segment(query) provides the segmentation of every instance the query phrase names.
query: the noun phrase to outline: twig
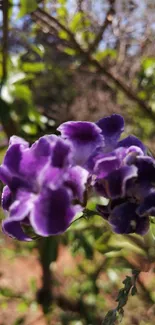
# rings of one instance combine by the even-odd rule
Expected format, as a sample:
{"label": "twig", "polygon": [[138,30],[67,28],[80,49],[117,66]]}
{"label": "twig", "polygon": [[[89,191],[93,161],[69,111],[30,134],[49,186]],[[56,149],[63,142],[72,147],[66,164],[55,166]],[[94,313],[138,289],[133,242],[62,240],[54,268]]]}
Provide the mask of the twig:
{"label": "twig", "polygon": [[75,38],[73,33],[65,26],[58,21],[55,17],[51,16],[40,8],[38,8],[37,11],[38,12],[43,16],[53,23],[62,30],[66,32],[73,46],[78,53],[83,57],[84,61],[93,66],[96,67],[97,71],[103,74],[107,77],[108,77],[110,81],[114,83],[114,85],[118,87],[130,100],[132,100],[140,106],[145,112],[149,118],[154,119],[155,119],[155,116],[151,108],[146,102],[139,98],[133,89],[117,76],[110,71],[104,66],[101,65],[97,60],[93,58],[89,52],[82,48],[82,47],[77,41]]}
{"label": "twig", "polygon": [[120,289],[116,300],[118,303],[116,308],[112,310],[109,311],[106,315],[102,323],[102,325],[115,325],[116,323],[119,319],[122,320],[122,318],[124,315],[124,307],[126,304],[128,300],[129,296],[129,294],[134,295],[137,293],[136,283],[139,275],[140,273],[140,271],[134,270],[132,272],[132,276],[127,276],[125,280],[123,281],[124,287],[125,288]]}
{"label": "twig", "polygon": [[98,45],[102,38],[102,36],[105,30],[107,29],[108,25],[112,23],[112,17],[114,13],[114,6],[115,0],[109,0],[110,7],[106,15],[106,17],[102,25],[101,26],[99,31],[94,41],[90,46],[88,52],[91,53],[96,49]]}

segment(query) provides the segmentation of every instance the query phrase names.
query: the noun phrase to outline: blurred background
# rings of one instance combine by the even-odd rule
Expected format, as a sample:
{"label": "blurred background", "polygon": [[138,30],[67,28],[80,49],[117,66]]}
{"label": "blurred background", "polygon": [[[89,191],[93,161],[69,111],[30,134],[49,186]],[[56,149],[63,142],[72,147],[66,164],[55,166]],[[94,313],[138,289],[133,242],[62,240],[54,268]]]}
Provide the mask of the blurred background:
{"label": "blurred background", "polygon": [[[126,120],[126,134],[131,133],[141,138],[152,152],[155,152],[155,0],[20,0],[0,0],[0,160],[2,161],[11,135],[15,134],[23,137],[31,143],[44,134],[56,133],[59,124],[68,120],[88,120],[93,121],[113,113],[121,113]],[[155,325],[155,292],[154,261],[155,253],[149,236],[145,241],[137,235],[124,236],[114,235],[101,218],[95,216],[89,220],[84,220],[74,223],[66,233],[61,236],[32,241],[32,243],[21,243],[6,237],[0,232],[0,325],[100,325],[107,311],[116,307],[116,298],[125,276],[131,274],[131,269],[138,268],[142,271],[138,279],[138,295],[129,298],[122,325]],[[93,209],[97,198],[91,198],[88,208]],[[5,216],[1,210],[1,220]]]}

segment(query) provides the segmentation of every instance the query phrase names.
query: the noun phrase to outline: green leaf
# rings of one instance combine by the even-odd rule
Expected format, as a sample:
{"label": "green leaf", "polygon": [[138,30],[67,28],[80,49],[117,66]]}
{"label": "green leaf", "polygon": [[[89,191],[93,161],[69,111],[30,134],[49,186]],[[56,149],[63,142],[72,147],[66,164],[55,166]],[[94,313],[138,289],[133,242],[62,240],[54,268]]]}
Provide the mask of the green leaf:
{"label": "green leaf", "polygon": [[81,12],[79,12],[75,14],[69,26],[72,32],[74,33],[78,31],[84,31],[84,29],[89,27],[90,25],[90,21],[85,15],[85,13]]}
{"label": "green leaf", "polygon": [[57,13],[60,18],[66,18],[68,14],[67,9],[65,7],[61,7],[57,9]]}
{"label": "green leaf", "polygon": [[75,50],[70,48],[71,47],[65,47],[64,52],[67,53],[67,54],[72,56],[76,54],[76,51]]}
{"label": "green leaf", "polygon": [[64,40],[69,40],[69,38],[68,33],[62,30],[59,32],[59,37]]}
{"label": "green leaf", "polygon": [[155,67],[155,58],[153,57],[149,57],[151,58],[145,58],[142,62],[142,66],[144,70],[149,69],[147,68]]}
{"label": "green leaf", "polygon": [[94,54],[95,59],[98,61],[100,61],[106,58],[106,57],[110,57],[114,59],[115,59],[117,55],[117,51],[113,49],[107,49],[103,51],[98,51],[98,52]]}
{"label": "green leaf", "polygon": [[20,5],[20,12],[19,10],[18,17],[16,18],[21,18],[25,15],[30,13],[36,10],[38,5],[37,2],[37,0],[21,0]]}
{"label": "green leaf", "polygon": [[0,295],[4,296],[5,297],[11,297],[13,295],[13,291],[11,289],[7,288],[0,288]]}
{"label": "green leaf", "polygon": [[13,324],[14,325],[24,325],[25,321],[25,317],[20,317],[17,319],[16,320]]}
{"label": "green leaf", "polygon": [[58,3],[62,5],[65,5],[66,4],[66,0],[58,0]]}
{"label": "green leaf", "polygon": [[24,71],[24,72],[29,73],[29,72],[32,73],[38,73],[45,70],[45,64],[42,62],[36,62],[34,63],[27,62],[23,63],[22,67]]}
{"label": "green leaf", "polygon": [[23,301],[24,302],[19,303],[17,307],[17,310],[22,313],[26,312],[28,308],[28,307],[27,303]]}
{"label": "green leaf", "polygon": [[37,132],[37,126],[34,124],[27,123],[23,125],[22,128],[24,132],[30,135],[35,135]]}
{"label": "green leaf", "polygon": [[35,293],[37,289],[37,285],[36,280],[35,278],[31,278],[30,280],[30,284],[31,290]]}
{"label": "green leaf", "polygon": [[151,222],[150,225],[151,233],[154,240],[155,238],[155,223]]}
{"label": "green leaf", "polygon": [[16,84],[15,83],[14,88],[11,93],[13,96],[19,99],[22,99],[29,103],[32,101],[32,95],[31,91],[27,85],[21,84]]}
{"label": "green leaf", "polygon": [[131,295],[133,296],[137,294],[137,290],[136,286],[133,286],[131,290]]}

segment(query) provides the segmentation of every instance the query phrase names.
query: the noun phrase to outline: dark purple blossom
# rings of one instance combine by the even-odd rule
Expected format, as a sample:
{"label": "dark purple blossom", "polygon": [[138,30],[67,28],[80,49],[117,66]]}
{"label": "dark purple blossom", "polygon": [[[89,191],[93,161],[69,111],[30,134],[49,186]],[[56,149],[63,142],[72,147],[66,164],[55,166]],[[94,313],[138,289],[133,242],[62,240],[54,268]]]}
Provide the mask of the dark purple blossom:
{"label": "dark purple blossom", "polygon": [[10,144],[0,168],[0,178],[6,186],[4,187],[2,197],[2,204],[3,208],[6,212],[7,216],[2,225],[3,231],[11,236],[21,240],[30,240],[31,238],[24,232],[23,227],[31,226],[36,234],[43,236],[47,236],[64,232],[69,226],[74,217],[77,212],[82,211],[82,207],[89,195],[89,191],[95,190],[98,195],[108,198],[109,202],[107,206],[97,206],[98,213],[109,222],[114,232],[125,234],[135,232],[142,235],[148,231],[149,227],[149,215],[155,216],[155,162],[154,158],[147,155],[147,149],[139,139],[132,135],[120,140],[120,136],[124,130],[124,120],[120,115],[114,114],[100,120],[96,123],[88,122],[67,122],[62,124],[58,129],[62,136],[49,135],[42,137],[31,146],[24,140],[14,136],[10,140]]}
{"label": "dark purple blossom", "polygon": [[83,200],[83,197],[88,176],[88,172],[80,166],[73,166],[72,159],[72,151],[68,142],[59,137],[47,135],[41,138],[30,147],[28,143],[22,139],[15,136],[11,138],[9,147],[4,158],[3,163],[0,168],[0,178],[6,185],[3,190],[2,199],[2,207],[6,212],[7,218],[3,221],[2,228],[5,233],[20,240],[32,240],[23,230],[23,226],[30,225],[36,234],[43,236],[47,236],[62,233],[68,228],[76,213],[82,210],[81,204]]}
{"label": "dark purple blossom", "polygon": [[112,228],[115,233],[121,234],[138,233],[136,234],[144,235],[149,229],[149,220],[148,216],[144,217],[141,217],[137,212],[138,204],[131,201],[127,199],[122,199],[122,203],[121,200],[110,201],[110,202],[107,206],[103,206],[99,205],[97,207],[98,213],[102,215],[104,219],[108,221]]}

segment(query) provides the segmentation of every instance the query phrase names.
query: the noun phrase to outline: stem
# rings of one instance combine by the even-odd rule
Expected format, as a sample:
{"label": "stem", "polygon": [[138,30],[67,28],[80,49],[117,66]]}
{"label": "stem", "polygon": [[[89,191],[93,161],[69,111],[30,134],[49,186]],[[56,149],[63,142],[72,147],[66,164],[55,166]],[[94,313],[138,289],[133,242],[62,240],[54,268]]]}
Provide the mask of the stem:
{"label": "stem", "polygon": [[47,314],[51,305],[53,299],[52,298],[52,274],[50,268],[50,264],[57,259],[58,239],[53,236],[54,237],[45,238],[41,238],[38,242],[38,248],[41,266],[42,268],[42,285],[41,289],[37,292],[37,299],[40,304],[41,304],[44,314]]}

